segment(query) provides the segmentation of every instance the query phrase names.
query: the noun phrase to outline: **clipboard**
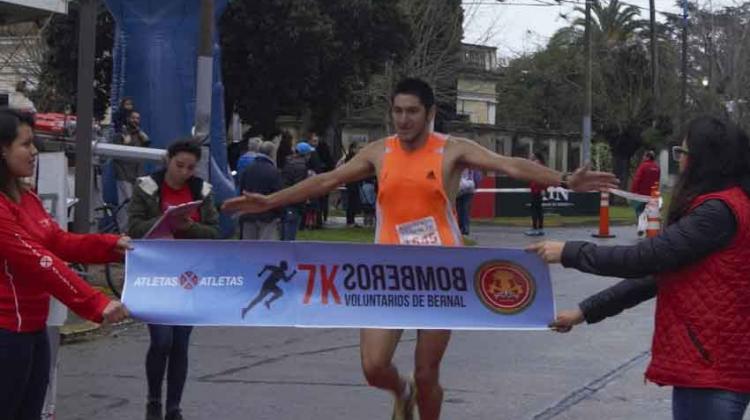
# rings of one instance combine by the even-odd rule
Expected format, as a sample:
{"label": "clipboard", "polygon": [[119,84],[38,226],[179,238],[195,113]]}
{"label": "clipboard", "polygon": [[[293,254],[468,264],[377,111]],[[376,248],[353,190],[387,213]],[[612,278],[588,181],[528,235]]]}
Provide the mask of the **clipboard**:
{"label": "clipboard", "polygon": [[174,238],[173,225],[174,227],[174,221],[189,214],[193,211],[199,208],[203,204],[203,200],[199,200],[186,203],[176,206],[169,206],[162,215],[144,236],[144,239],[170,239]]}

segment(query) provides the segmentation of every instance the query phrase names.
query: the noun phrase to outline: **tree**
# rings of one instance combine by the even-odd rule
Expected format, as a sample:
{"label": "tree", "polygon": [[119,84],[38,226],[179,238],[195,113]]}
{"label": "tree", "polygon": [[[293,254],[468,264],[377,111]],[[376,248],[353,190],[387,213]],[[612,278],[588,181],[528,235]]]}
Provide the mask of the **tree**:
{"label": "tree", "polygon": [[223,79],[226,86],[226,103],[235,105],[242,119],[252,125],[257,132],[268,135],[276,131],[276,117],[285,112],[298,113],[297,104],[312,96],[310,87],[317,77],[319,62],[327,52],[320,47],[333,41],[332,21],[323,16],[315,0],[292,1],[273,0],[257,2],[231,2],[220,22]]}
{"label": "tree", "polygon": [[390,0],[375,2],[366,0],[354,1],[322,1],[321,6],[334,22],[336,48],[331,50],[334,55],[325,63],[319,83],[315,87],[314,101],[310,104],[313,121],[307,125],[320,131],[333,126],[337,126],[340,113],[346,105],[355,101],[352,97],[361,86],[370,85],[373,76],[384,71],[387,60],[402,57],[408,44],[409,25],[400,12],[397,0]]}
{"label": "tree", "polygon": [[580,118],[583,106],[583,58],[580,43],[582,36],[572,27],[559,30],[551,39],[547,47],[537,52],[519,57],[511,61],[502,73],[498,88],[497,122],[503,126],[520,129],[535,130],[554,130],[566,132],[574,132],[580,130]]}
{"label": "tree", "polygon": [[441,120],[451,118],[455,113],[457,75],[462,65],[461,54],[461,41],[463,37],[463,11],[460,0],[398,0],[399,11],[407,22],[403,30],[407,38],[406,49],[399,51],[388,60],[384,72],[373,80],[369,86],[365,86],[360,95],[367,99],[356,112],[376,114],[384,116],[384,124],[386,128],[390,125],[388,111],[392,92],[399,80],[405,77],[415,77],[425,80],[433,87],[438,108],[438,129]]}
{"label": "tree", "polygon": [[227,104],[236,105],[243,120],[252,124],[256,133],[271,134],[276,131],[276,118],[283,114],[306,116],[312,127],[319,129],[328,126],[336,111],[344,104],[355,87],[367,85],[372,74],[382,68],[388,58],[399,53],[404,47],[403,37],[404,25],[395,0],[370,1],[366,0],[270,0],[259,2],[234,2],[230,4],[221,21],[224,81],[227,86]]}
{"label": "tree", "polygon": [[[41,68],[39,83],[34,95],[35,104],[39,110],[62,112],[67,104],[74,110],[77,96],[78,40],[78,17],[77,4],[73,2],[68,15],[55,15],[43,33],[44,40],[47,46]],[[102,119],[108,107],[112,72],[112,53],[114,30],[114,19],[102,4],[97,15],[95,63],[94,98],[94,114],[97,119]]]}
{"label": "tree", "polygon": [[[612,156],[613,171],[621,181],[622,187],[626,186],[630,176],[631,158],[643,146],[643,133],[651,127],[653,118],[651,114],[653,97],[650,67],[650,58],[647,41],[648,37],[644,30],[647,26],[646,21],[640,19],[640,9],[616,0],[612,0],[605,6],[599,1],[594,1],[592,8],[592,27],[595,56],[594,69],[594,89],[595,95],[593,119],[595,130],[609,143]],[[578,27],[586,23],[580,16],[573,24]],[[581,14],[586,12],[580,7],[575,9]]]}
{"label": "tree", "polygon": [[[592,11],[592,24],[593,38],[595,43],[598,48],[604,48],[613,47],[626,42],[636,37],[645,26],[645,22],[640,19],[640,9],[635,6],[620,2],[619,0],[611,0],[604,6],[600,0],[594,0],[591,7]],[[574,21],[574,25],[582,28],[586,26],[585,18],[579,17]],[[585,9],[581,7],[576,7],[574,11],[585,15]]]}
{"label": "tree", "polygon": [[[657,116],[657,126],[652,126],[651,110],[653,98],[651,88],[652,84],[647,40],[649,35],[644,22],[638,18],[640,11],[636,8],[613,0],[605,4],[596,0],[592,6],[594,54],[593,73],[593,92],[594,98],[593,125],[597,139],[607,141],[612,157],[613,169],[624,185],[628,182],[632,156],[645,145],[653,147],[665,141],[670,131],[676,102],[675,52],[663,27],[659,28],[660,84],[663,95],[658,108],[663,110],[663,115]],[[583,18],[573,18],[571,26],[559,30],[544,49],[511,61],[502,78],[499,89],[498,120],[507,125],[530,129],[551,129],[561,131],[579,131],[583,100],[584,41]],[[585,12],[579,8],[578,14]]]}
{"label": "tree", "polygon": [[51,18],[37,21],[0,26],[0,36],[3,40],[5,45],[0,63],[0,69],[19,75],[26,81],[35,83],[42,76],[42,68],[46,47],[44,43],[43,35],[50,22]]}
{"label": "tree", "polygon": [[[711,10],[694,3],[689,3],[688,59],[688,117],[701,113],[724,114],[738,121],[741,125],[750,128],[750,113],[747,105],[750,100],[750,26],[750,2],[745,1],[735,6],[724,7],[717,10]],[[668,16],[668,24],[671,39],[681,42],[682,16]]]}

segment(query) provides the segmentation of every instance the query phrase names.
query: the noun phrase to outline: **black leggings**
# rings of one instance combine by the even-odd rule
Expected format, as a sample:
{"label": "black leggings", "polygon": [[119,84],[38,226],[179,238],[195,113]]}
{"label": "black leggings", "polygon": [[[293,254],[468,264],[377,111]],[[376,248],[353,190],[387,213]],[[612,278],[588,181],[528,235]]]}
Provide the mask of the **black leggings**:
{"label": "black leggings", "polygon": [[346,210],[346,222],[349,226],[355,224],[355,218],[361,210],[361,203],[359,191],[359,186],[356,184],[351,184],[346,186],[347,207]]}
{"label": "black leggings", "polygon": [[544,217],[542,203],[542,195],[532,195],[530,207],[531,211],[532,223],[532,229],[543,229],[544,221]]}
{"label": "black leggings", "polygon": [[162,385],[165,373],[167,373],[167,391],[166,408],[167,412],[175,410],[179,408],[185,383],[187,378],[188,366],[188,355],[189,339],[193,328],[188,326],[172,326],[148,324],[151,340],[151,344],[148,351],[146,361],[146,369],[148,384],[148,401],[153,402],[161,402],[162,390]]}
{"label": "black leggings", "polygon": [[7,420],[36,420],[40,419],[49,378],[50,362],[50,350],[46,330],[32,333],[21,333],[0,329],[0,419]]}

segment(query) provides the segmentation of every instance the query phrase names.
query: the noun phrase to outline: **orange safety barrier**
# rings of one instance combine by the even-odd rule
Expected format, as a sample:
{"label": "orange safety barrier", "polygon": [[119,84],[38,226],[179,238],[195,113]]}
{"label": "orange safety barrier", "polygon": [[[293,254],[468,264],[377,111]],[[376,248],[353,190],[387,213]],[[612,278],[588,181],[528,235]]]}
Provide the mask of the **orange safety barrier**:
{"label": "orange safety barrier", "polygon": [[609,224],[609,201],[610,193],[607,191],[602,191],[600,201],[599,232],[591,236],[598,238],[613,238],[616,236],[610,233]]}
{"label": "orange safety barrier", "polygon": [[646,208],[648,224],[647,225],[646,236],[650,238],[658,235],[661,229],[661,216],[659,208],[660,193],[659,190],[659,184],[657,183],[652,187],[651,194],[651,198]]}

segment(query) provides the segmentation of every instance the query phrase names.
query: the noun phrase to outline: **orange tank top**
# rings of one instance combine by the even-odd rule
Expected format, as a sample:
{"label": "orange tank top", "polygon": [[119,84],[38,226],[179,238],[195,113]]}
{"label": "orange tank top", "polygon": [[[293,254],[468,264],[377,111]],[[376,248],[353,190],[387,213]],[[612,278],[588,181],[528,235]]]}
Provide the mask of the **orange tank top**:
{"label": "orange tank top", "polygon": [[376,243],[386,244],[428,245],[439,246],[462,246],[463,242],[452,205],[444,189],[443,176],[443,156],[446,140],[443,134],[431,133],[425,145],[420,149],[413,151],[405,151],[396,136],[388,137],[385,142],[385,153],[378,179]]}

